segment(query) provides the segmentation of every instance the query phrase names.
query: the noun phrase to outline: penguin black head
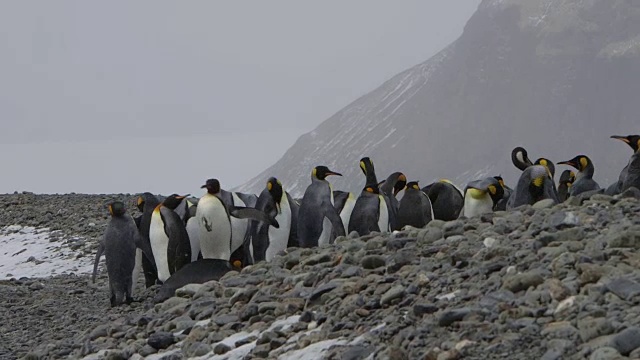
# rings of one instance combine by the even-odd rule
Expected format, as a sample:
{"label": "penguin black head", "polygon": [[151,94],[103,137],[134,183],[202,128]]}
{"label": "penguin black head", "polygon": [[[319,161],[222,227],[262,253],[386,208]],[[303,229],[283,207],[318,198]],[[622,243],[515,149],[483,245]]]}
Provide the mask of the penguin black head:
{"label": "penguin black head", "polygon": [[566,161],[558,162],[558,164],[562,164],[569,165],[575,168],[579,171],[583,171],[590,167],[594,167],[590,159],[585,155],[579,155],[571,159]]}
{"label": "penguin black head", "polygon": [[541,165],[548,169],[551,177],[552,179],[555,175],[555,167],[552,161],[549,160],[545,158],[538,158],[534,164],[535,165]]}
{"label": "penguin black head", "polygon": [[163,205],[168,208],[172,210],[175,210],[185,197],[190,196],[188,195],[181,196],[176,194],[172,194],[163,201]]}
{"label": "penguin black head", "polygon": [[206,188],[208,193],[214,195],[219,193],[221,188],[220,183],[218,179],[208,179],[205,184],[200,187],[202,188]]}
{"label": "penguin black head", "polygon": [[512,157],[512,163],[519,169],[523,171],[529,166],[534,165],[528,157],[527,151],[522,147],[517,147],[512,150],[511,159]]}
{"label": "penguin black head", "polygon": [[411,189],[420,190],[419,183],[418,181],[413,181],[406,183],[405,189]]}
{"label": "penguin black head", "polygon": [[395,176],[397,174],[397,178],[393,191],[394,196],[395,196],[401,191],[406,188],[408,184],[407,181],[406,175],[402,174],[404,173],[398,172],[400,173],[396,173],[392,174]]}
{"label": "penguin black head", "polygon": [[126,208],[124,203],[120,201],[115,201],[109,204],[108,205],[108,209],[111,216],[116,217],[124,215],[126,212]]}
{"label": "penguin black head", "polygon": [[634,153],[638,152],[640,148],[640,135],[634,135],[620,136],[614,135],[610,137],[616,139],[617,139],[622,141],[626,143],[633,149]]}
{"label": "penguin black head", "polygon": [[406,188],[407,180],[406,176],[401,172],[393,172],[389,177],[378,184],[381,191],[388,195],[394,194],[392,195],[396,197],[398,193]]}
{"label": "penguin black head", "polygon": [[268,179],[267,184],[267,189],[276,203],[276,204],[280,204],[283,194],[283,190],[282,185],[280,181],[274,177],[272,177]]}
{"label": "penguin black head", "polygon": [[328,168],[329,167],[323,166],[316,166],[312,171],[312,176],[320,180],[324,180],[327,176],[331,175],[342,176],[342,174],[333,171]]}
{"label": "penguin black head", "polygon": [[365,176],[369,173],[374,173],[375,171],[373,163],[369,157],[363,157],[360,161],[359,165]]}

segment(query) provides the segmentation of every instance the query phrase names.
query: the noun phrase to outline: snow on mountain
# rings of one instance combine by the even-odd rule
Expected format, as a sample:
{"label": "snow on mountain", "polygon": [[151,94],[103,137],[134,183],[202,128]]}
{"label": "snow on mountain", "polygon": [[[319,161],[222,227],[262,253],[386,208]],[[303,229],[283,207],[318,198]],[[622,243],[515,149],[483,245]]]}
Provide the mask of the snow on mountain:
{"label": "snow on mountain", "polygon": [[595,178],[603,187],[615,180],[631,154],[628,148],[610,139],[609,135],[638,133],[637,116],[640,112],[640,103],[636,98],[640,90],[640,3],[627,1],[547,0],[537,1],[515,0],[484,0],[468,22],[461,37],[430,59],[393,77],[378,88],[356,100],[297,141],[277,163],[235,190],[258,193],[262,189],[267,178],[275,175],[294,196],[301,196],[309,183],[311,170],[315,165],[325,165],[345,176],[329,178],[335,188],[359,193],[365,182],[357,163],[362,156],[372,157],[380,181],[395,171],[403,171],[410,180],[420,180],[423,185],[439,178],[449,178],[461,186],[479,177],[502,174],[508,182],[514,183],[519,173],[511,164],[510,153],[515,146],[524,146],[533,160],[543,156],[557,162],[582,154],[590,155],[596,167]]}

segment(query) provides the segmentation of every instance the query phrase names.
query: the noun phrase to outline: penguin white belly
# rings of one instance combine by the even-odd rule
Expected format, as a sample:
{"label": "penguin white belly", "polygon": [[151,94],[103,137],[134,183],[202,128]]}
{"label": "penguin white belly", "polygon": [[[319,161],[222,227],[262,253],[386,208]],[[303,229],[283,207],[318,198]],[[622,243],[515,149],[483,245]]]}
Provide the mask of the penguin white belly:
{"label": "penguin white belly", "polygon": [[210,194],[206,194],[201,198],[196,211],[196,218],[199,229],[200,250],[204,259],[214,259],[229,260],[231,255],[231,225],[224,205],[218,197]]}
{"label": "penguin white belly", "polygon": [[286,194],[284,194],[280,206],[281,211],[275,218],[279,225],[279,229],[269,225],[268,236],[269,234],[269,244],[266,251],[265,260],[268,262],[274,258],[276,254],[286,249],[288,243],[291,225],[291,209]]}
{"label": "penguin white belly", "polygon": [[132,282],[130,294],[133,298],[137,283],[138,277],[141,272],[142,268],[142,259],[143,253],[141,249],[137,248],[136,247],[136,252],[135,263],[134,268],[132,274]]}
{"label": "penguin white belly", "polygon": [[200,231],[197,219],[196,217],[191,217],[187,222],[186,229],[189,237],[191,249],[191,262],[197,261],[200,250],[200,242],[199,233]]}
{"label": "penguin white belly", "polygon": [[[323,229],[318,240],[318,246],[321,246],[325,244],[329,244],[331,239],[332,233],[332,226],[331,222],[328,218],[324,217],[323,216],[323,220],[322,227]],[[333,207],[334,203],[333,189],[331,184],[329,184],[330,190],[330,194],[331,204]]]}
{"label": "penguin white belly", "polygon": [[383,196],[379,194],[379,214],[378,225],[381,232],[389,232],[390,223],[389,222],[389,215],[387,205],[385,200]]}
{"label": "penguin white belly", "polygon": [[485,193],[481,198],[475,198],[468,192],[465,194],[463,211],[460,213],[467,217],[472,217],[483,214],[493,212],[493,202],[489,194]]}
{"label": "penguin white belly", "polygon": [[348,228],[351,215],[355,206],[356,200],[351,192],[349,195],[340,214],[343,224],[345,228],[345,234],[348,235]]}
{"label": "penguin white belly", "polygon": [[156,264],[158,275],[158,279],[164,283],[170,276],[170,273],[168,263],[167,249],[168,249],[169,238],[165,232],[164,225],[158,208],[153,213],[150,226],[150,231],[149,235],[151,244],[152,251]]}
{"label": "penguin white belly", "polygon": [[[240,219],[231,217],[232,234],[232,238],[231,251],[232,253],[237,249],[243,244],[245,235],[248,227],[249,219]],[[237,195],[234,191],[232,194],[234,205],[240,207],[245,207],[246,205]]]}

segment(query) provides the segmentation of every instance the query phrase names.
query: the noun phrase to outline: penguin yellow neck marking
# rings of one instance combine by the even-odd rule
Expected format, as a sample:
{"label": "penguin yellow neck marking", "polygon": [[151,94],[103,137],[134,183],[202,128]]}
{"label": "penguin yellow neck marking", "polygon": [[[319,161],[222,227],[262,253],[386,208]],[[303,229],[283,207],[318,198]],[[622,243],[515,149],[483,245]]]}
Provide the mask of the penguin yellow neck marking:
{"label": "penguin yellow neck marking", "polygon": [[160,204],[159,205],[158,204],[154,210],[154,212],[160,212],[160,208],[164,205]]}
{"label": "penguin yellow neck marking", "polygon": [[584,170],[587,166],[588,164],[588,160],[584,157],[582,157],[579,159],[580,163],[580,171]]}
{"label": "penguin yellow neck marking", "polygon": [[537,177],[539,178],[535,178],[532,183],[533,183],[534,186],[538,187],[542,187],[542,186],[544,182],[544,177]]}
{"label": "penguin yellow neck marking", "polygon": [[468,191],[469,195],[474,199],[478,200],[483,199],[486,193],[485,191],[473,188],[470,188]]}

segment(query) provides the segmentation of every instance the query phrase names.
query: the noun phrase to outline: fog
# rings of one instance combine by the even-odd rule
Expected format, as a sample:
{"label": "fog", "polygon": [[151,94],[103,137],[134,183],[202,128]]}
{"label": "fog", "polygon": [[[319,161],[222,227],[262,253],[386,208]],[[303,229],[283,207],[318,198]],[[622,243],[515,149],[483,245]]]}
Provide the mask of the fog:
{"label": "fog", "polygon": [[345,2],[336,0],[310,3],[292,0],[232,2],[119,1],[90,2],[64,1],[3,2],[0,6],[0,112],[3,126],[0,135],[0,160],[5,164],[0,192],[29,191],[40,193],[86,192],[91,193],[136,192],[147,190],[160,193],[193,191],[208,177],[217,177],[229,188],[249,179],[276,161],[297,139],[344,106],[397,73],[428,58],[459,36],[479,1],[420,0],[395,2],[362,0]]}

